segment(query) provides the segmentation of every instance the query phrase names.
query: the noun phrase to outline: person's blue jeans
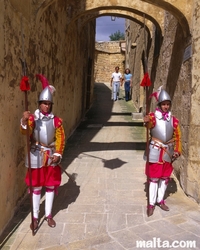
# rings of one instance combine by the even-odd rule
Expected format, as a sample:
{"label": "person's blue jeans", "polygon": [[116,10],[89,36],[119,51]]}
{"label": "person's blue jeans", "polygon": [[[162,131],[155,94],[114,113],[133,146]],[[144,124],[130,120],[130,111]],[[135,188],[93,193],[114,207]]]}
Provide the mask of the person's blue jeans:
{"label": "person's blue jeans", "polygon": [[120,82],[113,82],[113,100],[117,100],[117,94],[119,94],[120,86]]}
{"label": "person's blue jeans", "polygon": [[130,81],[126,81],[124,85],[125,91],[125,98],[127,102],[129,100],[130,90]]}

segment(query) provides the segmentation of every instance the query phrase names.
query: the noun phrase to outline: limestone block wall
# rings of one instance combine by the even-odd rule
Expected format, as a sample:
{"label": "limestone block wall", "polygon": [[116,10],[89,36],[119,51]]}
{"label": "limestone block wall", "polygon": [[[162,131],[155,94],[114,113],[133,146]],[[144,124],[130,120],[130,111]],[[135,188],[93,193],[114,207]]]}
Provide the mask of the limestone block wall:
{"label": "limestone block wall", "polygon": [[[142,57],[143,59],[144,49],[144,32],[143,27],[142,27],[136,23],[127,20],[126,26],[131,28],[127,29],[126,36],[127,41],[126,54],[126,59],[125,61],[126,67],[130,68],[130,70],[133,76],[132,81],[133,79],[132,92],[132,100],[134,104],[138,111],[142,108],[144,109],[144,95],[143,90],[140,86],[140,84],[144,74],[144,67]],[[148,65],[150,64],[150,60],[149,59]],[[148,68],[151,69],[151,67]]]}
{"label": "limestone block wall", "polygon": [[[68,14],[68,1],[63,0],[53,1],[52,5],[40,10],[41,15],[37,23],[36,21],[39,8],[36,9],[32,1],[26,1],[26,5],[20,6],[17,10],[17,1],[13,0],[11,2],[7,1],[2,2],[0,10],[0,84],[1,88],[0,95],[0,115],[1,119],[0,128],[0,147],[1,157],[0,180],[1,199],[0,208],[0,214],[4,215],[0,217],[0,235],[14,214],[17,206],[26,193],[26,189],[24,179],[26,170],[24,166],[24,160],[26,148],[26,139],[20,134],[19,129],[20,119],[25,108],[24,101],[24,93],[20,91],[19,86],[22,75],[21,64],[19,58],[25,58],[28,67],[27,74],[30,80],[31,89],[28,94],[29,106],[29,111],[34,112],[37,107],[38,96],[42,89],[41,83],[35,78],[35,74],[39,73],[45,75],[49,81],[56,89],[54,96],[54,103],[53,110],[55,114],[63,118],[64,127],[67,139],[79,123],[84,114],[92,102],[93,94],[93,69],[95,42],[95,20],[81,27],[78,22],[71,22]],[[79,8],[78,3],[72,9]],[[21,10],[26,13],[20,13]]]}
{"label": "limestone block wall", "polygon": [[[200,182],[200,139],[200,132],[199,134],[200,124],[199,112],[200,102],[200,88],[199,90],[200,82],[199,72],[200,56],[200,41],[199,30],[198,26],[200,21],[200,1],[196,0],[194,2],[194,9],[191,30],[192,28],[192,45],[191,43],[192,51],[192,68],[190,65],[186,64],[187,67],[190,67],[192,80],[191,85],[189,89],[184,89],[185,93],[186,91],[190,91],[191,96],[190,105],[190,116],[188,117],[189,121],[188,134],[188,148],[189,152],[188,159],[188,167],[184,170],[184,174],[181,175],[182,182],[184,183],[184,188],[189,195],[199,202],[200,202],[200,194],[199,190]],[[187,107],[189,103],[185,102],[185,107]]]}
{"label": "limestone block wall", "polygon": [[125,53],[123,52],[119,41],[112,41],[108,42],[96,42],[95,47],[95,72],[94,74],[95,82],[110,82],[111,76],[111,74],[115,71],[115,67],[119,65],[120,70],[119,70],[123,75],[124,71],[124,67]]}

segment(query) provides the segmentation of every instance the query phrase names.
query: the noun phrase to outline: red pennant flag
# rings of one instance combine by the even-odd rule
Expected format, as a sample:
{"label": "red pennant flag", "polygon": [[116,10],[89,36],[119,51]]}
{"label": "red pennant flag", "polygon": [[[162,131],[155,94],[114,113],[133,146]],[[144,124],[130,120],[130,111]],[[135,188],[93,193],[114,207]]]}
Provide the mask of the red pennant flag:
{"label": "red pennant flag", "polygon": [[140,84],[140,86],[147,87],[151,86],[151,84],[152,84],[150,79],[148,73],[145,73],[142,81]]}
{"label": "red pennant flag", "polygon": [[21,91],[26,91],[30,90],[30,86],[28,77],[26,76],[25,76],[21,79],[20,86]]}

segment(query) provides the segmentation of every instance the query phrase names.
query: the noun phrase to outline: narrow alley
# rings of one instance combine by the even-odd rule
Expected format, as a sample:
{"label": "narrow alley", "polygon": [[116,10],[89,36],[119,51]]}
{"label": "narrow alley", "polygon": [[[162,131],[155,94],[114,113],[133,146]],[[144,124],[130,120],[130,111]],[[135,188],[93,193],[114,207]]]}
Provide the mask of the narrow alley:
{"label": "narrow alley", "polygon": [[[168,242],[170,246],[164,249],[173,249],[171,244],[176,240],[181,245],[175,249],[200,249],[200,207],[184,194],[173,176],[168,187],[166,201],[170,208],[169,213],[156,207],[154,215],[148,218],[146,214],[146,197],[144,167],[143,155],[145,147],[145,131],[142,120],[134,121],[131,114],[135,111],[131,101],[127,102],[123,99],[124,92],[121,88],[120,99],[115,102],[111,101],[111,92],[109,84],[97,83],[94,89],[94,103],[85,118],[67,142],[62,164],[63,168],[69,173],[76,177],[75,182],[71,181],[63,171],[62,182],[54,202],[53,215],[57,224],[56,228],[50,228],[44,220],[44,206],[42,202],[40,214],[41,218],[39,229],[33,237],[29,226],[31,221],[29,199],[25,201],[5,236],[0,248],[4,250],[109,250],[128,250],[139,249],[136,242],[142,240],[154,244],[157,239]],[[186,246],[187,241],[195,241],[196,248]],[[151,249],[160,249],[158,243]],[[140,249],[146,249],[143,245]]]}

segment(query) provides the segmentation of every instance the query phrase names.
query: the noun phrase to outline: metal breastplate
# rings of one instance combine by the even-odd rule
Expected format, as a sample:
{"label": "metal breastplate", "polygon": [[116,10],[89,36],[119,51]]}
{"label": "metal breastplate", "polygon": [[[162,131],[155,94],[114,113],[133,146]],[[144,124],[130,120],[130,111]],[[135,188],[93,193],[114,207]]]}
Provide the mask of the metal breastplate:
{"label": "metal breastplate", "polygon": [[53,142],[54,142],[55,133],[55,129],[53,119],[49,119],[45,117],[42,118],[44,119],[39,119],[35,121],[34,138],[37,142],[47,145],[49,145]]}
{"label": "metal breastplate", "polygon": [[152,129],[151,130],[151,136],[158,139],[164,143],[172,139],[173,135],[173,131],[174,129],[172,125],[172,117],[169,121],[161,119],[156,119],[156,124],[154,128]]}
{"label": "metal breastplate", "polygon": [[170,162],[172,161],[172,157],[174,150],[174,142],[166,143],[173,138],[173,133],[174,129],[172,124],[173,118],[169,118],[171,119],[169,121],[161,119],[156,119],[156,125],[151,131],[151,136],[152,136],[149,147],[149,162],[155,163],[158,162],[164,162],[162,161]]}

